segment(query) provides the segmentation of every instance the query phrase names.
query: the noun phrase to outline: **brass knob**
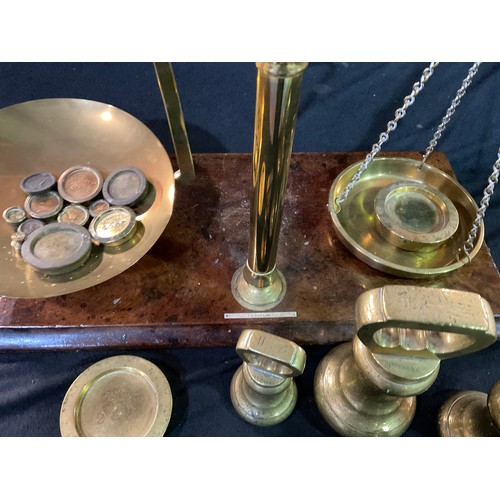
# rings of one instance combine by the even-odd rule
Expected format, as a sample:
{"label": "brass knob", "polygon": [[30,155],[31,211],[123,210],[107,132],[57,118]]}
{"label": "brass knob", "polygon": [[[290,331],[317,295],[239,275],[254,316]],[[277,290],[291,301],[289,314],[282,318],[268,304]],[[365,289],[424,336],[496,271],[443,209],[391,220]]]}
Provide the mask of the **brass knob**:
{"label": "brass knob", "polygon": [[303,373],[305,367],[306,357],[305,351],[295,343],[275,335],[258,330],[246,329],[242,333],[237,343],[236,350],[239,356],[243,359],[243,363],[234,374],[230,388],[231,400],[236,411],[244,420],[255,425],[267,426],[276,424],[286,419],[294,409],[297,399],[297,388],[293,378]]}
{"label": "brass knob", "polygon": [[438,419],[438,427],[440,436],[445,437],[496,437],[500,436],[500,379],[494,385],[489,394],[478,391],[462,391],[451,397],[444,403],[439,412]]}
{"label": "brass knob", "polygon": [[315,400],[323,417],[339,434],[347,436],[400,436],[407,430],[414,416],[416,407],[416,396],[427,390],[434,382],[438,374],[441,359],[479,350],[493,343],[496,339],[496,328],[493,314],[488,303],[477,294],[444,289],[434,289],[421,287],[390,285],[365,292],[358,297],[355,305],[356,335],[351,343],[340,345],[328,353],[318,366],[315,376],[314,389]]}

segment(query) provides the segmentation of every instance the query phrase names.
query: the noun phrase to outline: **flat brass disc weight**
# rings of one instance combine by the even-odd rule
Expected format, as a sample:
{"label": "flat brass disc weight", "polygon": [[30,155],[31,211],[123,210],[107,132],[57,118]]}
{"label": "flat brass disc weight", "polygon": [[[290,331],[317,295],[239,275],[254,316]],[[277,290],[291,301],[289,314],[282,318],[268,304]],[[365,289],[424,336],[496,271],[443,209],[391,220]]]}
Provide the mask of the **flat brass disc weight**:
{"label": "flat brass disc weight", "polygon": [[85,166],[97,169],[105,178],[117,169],[133,165],[142,170],[152,188],[153,197],[147,199],[151,204],[136,218],[141,228],[133,243],[128,245],[126,251],[109,253],[95,247],[85,265],[73,272],[53,280],[34,271],[15,251],[10,245],[13,228],[8,224],[0,220],[0,296],[39,298],[62,295],[91,287],[119,275],[145,255],[161,235],[170,219],[173,209],[175,187],[172,165],[164,147],[147,126],[129,114],[108,104],[82,99],[58,99],[35,100],[18,104],[0,110],[0,199],[4,209],[13,206],[22,206],[27,195],[20,188],[21,181],[28,176],[40,172],[50,172],[58,178],[68,169],[75,166]]}

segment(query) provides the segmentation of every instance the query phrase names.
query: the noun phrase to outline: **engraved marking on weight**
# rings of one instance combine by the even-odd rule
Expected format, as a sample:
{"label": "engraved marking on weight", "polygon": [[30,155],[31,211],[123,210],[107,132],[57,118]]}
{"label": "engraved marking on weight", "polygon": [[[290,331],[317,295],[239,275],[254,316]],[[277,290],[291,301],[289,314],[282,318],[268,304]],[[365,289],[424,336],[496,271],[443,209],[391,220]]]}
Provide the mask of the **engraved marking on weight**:
{"label": "engraved marking on weight", "polygon": [[480,324],[476,326],[480,326],[484,325],[484,316],[480,304],[475,301],[468,301],[458,300],[457,295],[447,290],[436,290],[429,294],[430,290],[403,290],[391,294],[390,298],[384,293],[384,311],[387,318],[393,318],[398,316],[398,312],[404,310],[406,314],[411,313],[408,318],[415,321],[421,321],[424,317],[426,323],[431,323],[435,321],[442,323],[444,314],[447,322],[451,325],[469,325],[472,318]]}

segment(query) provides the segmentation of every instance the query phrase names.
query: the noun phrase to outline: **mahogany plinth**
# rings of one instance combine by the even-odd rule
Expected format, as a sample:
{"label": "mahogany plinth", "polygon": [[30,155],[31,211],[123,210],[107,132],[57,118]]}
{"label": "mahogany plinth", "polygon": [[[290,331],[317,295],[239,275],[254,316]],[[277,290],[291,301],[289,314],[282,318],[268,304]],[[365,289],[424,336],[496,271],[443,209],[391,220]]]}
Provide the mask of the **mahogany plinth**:
{"label": "mahogany plinth", "polygon": [[[442,287],[479,293],[489,302],[498,321],[500,317],[500,275],[485,243],[471,263],[450,274],[430,279],[409,279],[397,278],[373,269],[354,256],[338,239],[327,207],[329,190],[336,176],[352,163],[363,160],[367,153],[293,153],[286,193],[277,264],[287,283],[287,292],[282,302],[270,312],[297,312],[296,318],[224,319],[224,313],[250,313],[235,301],[231,291],[231,280],[235,270],[246,262],[249,233],[252,154],[194,154],[196,179],[188,185],[177,184],[173,215],[163,234],[149,252],[136,264],[118,276],[91,288],[63,296],[41,299],[0,298],[0,349],[5,350],[194,347],[235,346],[243,329],[253,327],[280,335],[302,345],[329,344],[351,340],[355,333],[354,306],[357,297],[365,290],[389,284],[411,284],[422,286]],[[433,153],[428,163],[454,176],[449,162],[443,154]],[[400,152],[383,154],[421,159],[420,152]]]}

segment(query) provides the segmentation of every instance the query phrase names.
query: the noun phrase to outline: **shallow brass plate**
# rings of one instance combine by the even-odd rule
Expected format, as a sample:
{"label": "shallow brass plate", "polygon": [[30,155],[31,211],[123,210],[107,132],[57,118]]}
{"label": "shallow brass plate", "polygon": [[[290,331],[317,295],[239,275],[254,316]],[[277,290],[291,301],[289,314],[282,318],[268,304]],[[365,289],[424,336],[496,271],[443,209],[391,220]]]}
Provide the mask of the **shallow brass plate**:
{"label": "shallow brass plate", "polygon": [[[375,268],[393,275],[412,278],[422,278],[446,274],[459,268],[468,262],[463,247],[476,215],[478,208],[474,200],[460,184],[444,172],[427,164],[418,169],[419,161],[406,158],[375,158],[361,177],[339,210],[335,201],[343,191],[358,169],[361,162],[352,165],[343,171],[333,182],[329,195],[329,209],[337,235],[344,244],[362,261]],[[390,243],[377,227],[377,223],[374,205],[377,193],[387,185],[404,181],[413,181],[430,187],[444,194],[454,205],[458,212],[459,220],[458,228],[451,237],[433,251],[411,251],[403,249]],[[471,259],[477,254],[483,242],[485,227],[481,224],[474,247],[470,253]]]}
{"label": "shallow brass plate", "polygon": [[22,205],[26,196],[19,186],[22,179],[33,173],[48,171],[59,177],[69,167],[80,165],[95,167],[105,177],[115,170],[127,166],[137,166],[143,171],[152,187],[152,196],[136,211],[139,228],[133,242],[128,242],[121,251],[110,252],[104,248],[95,246],[86,264],[73,272],[53,278],[38,274],[17,255],[10,245],[12,229],[6,222],[0,220],[0,295],[14,297],[27,297],[38,298],[62,295],[91,287],[116,276],[131,266],[147,253],[163,232],[172,214],[175,189],[172,165],[164,148],[155,135],[141,122],[126,112],[107,104],[81,99],[44,99],[17,104],[0,110],[0,198],[3,208],[15,205]]}
{"label": "shallow brass plate", "polygon": [[68,390],[62,403],[60,415],[60,429],[62,437],[160,437],[165,434],[172,412],[172,393],[167,379],[158,367],[145,359],[135,356],[123,355],[104,359],[91,366],[78,376]]}

